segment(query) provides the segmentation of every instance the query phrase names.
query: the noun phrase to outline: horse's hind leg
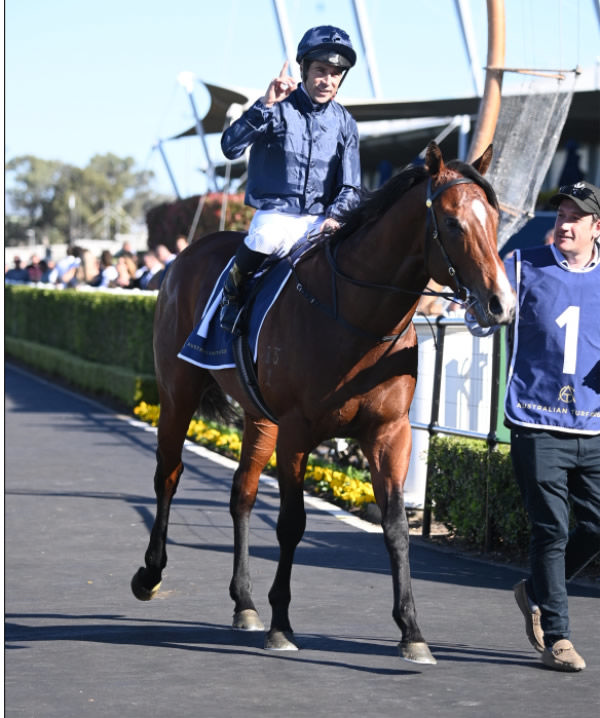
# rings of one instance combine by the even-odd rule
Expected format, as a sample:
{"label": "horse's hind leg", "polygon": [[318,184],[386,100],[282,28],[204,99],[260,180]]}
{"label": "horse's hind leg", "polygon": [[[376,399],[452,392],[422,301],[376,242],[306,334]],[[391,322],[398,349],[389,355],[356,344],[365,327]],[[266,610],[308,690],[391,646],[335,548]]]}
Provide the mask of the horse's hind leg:
{"label": "horse's hind leg", "polygon": [[396,436],[390,435],[389,427],[384,437],[373,442],[361,442],[361,447],[369,462],[375,496],[382,514],[382,525],[386,547],[390,557],[393,585],[393,616],[402,633],[402,640],[399,647],[401,657],[412,662],[434,664],[436,661],[422,635],[417,623],[415,606],[412,591],[409,558],[409,529],[403,497],[403,488],[408,468],[411,448],[410,426],[408,420],[395,429]]}
{"label": "horse's hind leg", "polygon": [[156,516],[151,532],[149,544],[145,554],[145,567],[141,567],[134,576],[131,582],[132,591],[138,600],[150,600],[155,596],[160,586],[163,571],[167,562],[166,544],[170,507],[184,467],[181,459],[183,446],[190,421],[198,406],[203,386],[209,374],[180,362],[182,366],[179,371],[173,373],[170,379],[173,385],[170,391],[160,391],[161,407],[157,436],[157,463],[154,478],[154,487],[157,501]]}
{"label": "horse's hind leg", "polygon": [[230,585],[230,595],[235,604],[233,622],[233,627],[242,630],[263,630],[264,626],[259,617],[252,598],[252,588],[249,567],[249,527],[250,515],[256,499],[260,474],[273,453],[277,437],[277,426],[264,419],[258,420],[252,419],[245,415],[244,430],[240,463],[234,475],[230,501],[230,512],[233,520],[234,534],[234,558],[233,573]]}

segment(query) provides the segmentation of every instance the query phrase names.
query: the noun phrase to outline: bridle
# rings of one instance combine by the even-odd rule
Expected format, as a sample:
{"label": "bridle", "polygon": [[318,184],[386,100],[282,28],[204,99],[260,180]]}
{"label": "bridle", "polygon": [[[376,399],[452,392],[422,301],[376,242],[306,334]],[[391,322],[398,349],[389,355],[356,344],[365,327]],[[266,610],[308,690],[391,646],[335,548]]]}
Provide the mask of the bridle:
{"label": "bridle", "polygon": [[[427,208],[426,215],[426,233],[432,227],[431,236],[435,241],[446,263],[449,276],[454,280],[456,291],[456,296],[465,302],[469,296],[469,292],[465,285],[461,282],[457,271],[455,267],[452,263],[445,248],[440,236],[436,214],[433,204],[435,200],[449,188],[454,185],[473,183],[473,180],[463,177],[456,178],[438,187],[432,195],[431,192],[432,178],[429,177],[427,185],[427,195],[425,203]],[[427,266],[428,245],[426,237],[425,248],[425,263]]]}
{"label": "bridle", "polygon": [[430,175],[427,183],[426,198],[425,202],[426,213],[425,263],[427,266],[428,250],[428,234],[435,241],[447,266],[448,273],[455,285],[455,293],[439,292],[426,288],[421,291],[415,291],[392,285],[383,284],[357,279],[343,272],[337,264],[337,253],[340,243],[333,243],[330,238],[325,239],[324,248],[327,259],[332,271],[332,307],[325,306],[304,287],[299,278],[292,262],[288,257],[296,282],[296,289],[312,304],[316,305],[337,321],[357,332],[375,338],[379,342],[392,341],[398,338],[404,333],[378,337],[351,324],[338,314],[336,278],[360,287],[382,291],[420,296],[434,296],[452,300],[460,299],[465,306],[470,306],[472,302],[468,288],[461,282],[456,268],[452,262],[441,239],[434,203],[450,187],[461,184],[475,184],[474,180],[464,177],[455,178],[437,187],[432,194],[432,179]]}

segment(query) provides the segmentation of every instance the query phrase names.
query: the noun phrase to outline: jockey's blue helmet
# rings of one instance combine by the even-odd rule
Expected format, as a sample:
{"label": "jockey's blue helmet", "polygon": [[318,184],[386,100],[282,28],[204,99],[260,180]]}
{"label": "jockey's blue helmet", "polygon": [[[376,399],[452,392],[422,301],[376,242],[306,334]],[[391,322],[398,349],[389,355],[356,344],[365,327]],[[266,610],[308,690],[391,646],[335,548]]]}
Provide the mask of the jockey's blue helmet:
{"label": "jockey's blue helmet", "polygon": [[319,60],[346,70],[354,66],[356,62],[356,55],[349,37],[346,32],[336,27],[327,25],[328,26],[319,26],[309,29],[302,38],[298,46],[296,60],[299,64],[304,60]]}

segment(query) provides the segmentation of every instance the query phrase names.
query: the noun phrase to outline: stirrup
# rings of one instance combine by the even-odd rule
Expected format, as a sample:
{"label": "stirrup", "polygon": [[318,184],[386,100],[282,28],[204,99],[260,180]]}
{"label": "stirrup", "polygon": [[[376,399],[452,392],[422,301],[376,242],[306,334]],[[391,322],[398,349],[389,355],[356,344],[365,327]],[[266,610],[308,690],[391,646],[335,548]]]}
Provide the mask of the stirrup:
{"label": "stirrup", "polygon": [[225,331],[233,334],[240,333],[236,329],[237,320],[240,313],[240,306],[238,302],[234,300],[226,301],[221,305],[219,320],[221,328]]}

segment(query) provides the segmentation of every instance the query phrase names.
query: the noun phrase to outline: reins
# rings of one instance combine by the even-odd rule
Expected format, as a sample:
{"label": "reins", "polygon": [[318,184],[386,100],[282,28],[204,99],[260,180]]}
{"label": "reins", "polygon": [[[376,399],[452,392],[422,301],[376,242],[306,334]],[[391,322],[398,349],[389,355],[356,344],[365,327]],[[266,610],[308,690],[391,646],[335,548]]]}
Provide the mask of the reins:
{"label": "reins", "polygon": [[294,265],[288,255],[288,259],[296,282],[296,289],[307,301],[320,309],[336,321],[356,332],[374,339],[379,343],[397,340],[408,330],[410,322],[401,333],[383,336],[379,336],[357,327],[338,314],[336,278],[363,288],[381,291],[419,296],[431,296],[440,297],[450,300],[458,297],[464,301],[468,300],[468,291],[459,278],[457,270],[451,261],[441,239],[436,215],[433,203],[446,190],[455,185],[473,183],[473,180],[463,177],[456,178],[442,185],[431,194],[432,177],[428,177],[426,207],[426,223],[425,264],[427,264],[428,243],[427,234],[431,227],[431,235],[439,248],[446,263],[449,274],[456,284],[456,292],[439,292],[426,288],[421,291],[410,290],[393,285],[382,284],[354,278],[342,271],[337,264],[337,253],[340,243],[332,243],[331,238],[327,238],[324,243],[325,254],[332,271],[332,307],[325,306],[313,295],[306,288],[299,279]]}

